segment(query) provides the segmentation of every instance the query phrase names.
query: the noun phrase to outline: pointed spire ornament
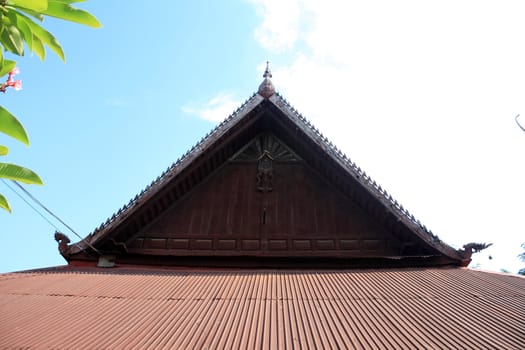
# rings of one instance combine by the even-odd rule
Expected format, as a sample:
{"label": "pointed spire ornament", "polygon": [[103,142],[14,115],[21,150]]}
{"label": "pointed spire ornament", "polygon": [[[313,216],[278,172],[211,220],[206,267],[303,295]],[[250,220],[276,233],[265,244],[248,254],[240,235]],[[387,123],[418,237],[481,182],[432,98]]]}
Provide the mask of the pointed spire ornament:
{"label": "pointed spire ornament", "polygon": [[264,97],[267,98],[271,97],[275,92],[275,89],[271,80],[270,79],[272,76],[269,66],[269,61],[265,62],[267,63],[265,71],[263,75],[264,79],[262,83],[260,85],[258,91],[259,94]]}

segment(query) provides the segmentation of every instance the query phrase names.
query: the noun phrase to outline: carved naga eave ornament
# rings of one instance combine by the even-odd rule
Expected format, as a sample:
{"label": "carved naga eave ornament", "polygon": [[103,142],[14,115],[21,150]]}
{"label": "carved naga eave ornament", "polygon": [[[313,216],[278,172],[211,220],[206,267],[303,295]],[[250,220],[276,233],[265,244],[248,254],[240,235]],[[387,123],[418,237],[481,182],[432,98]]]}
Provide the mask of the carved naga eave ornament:
{"label": "carved naga eave ornament", "polygon": [[[147,218],[139,220],[154,220],[143,213],[154,211],[161,197],[173,183],[182,181],[190,176],[189,172],[199,161],[214,154],[215,147],[230,135],[242,128],[246,120],[260,117],[260,110],[270,109],[279,115],[290,127],[301,132],[309,144],[330,159],[344,176],[361,187],[385,213],[404,225],[408,230],[449,259],[456,261],[458,265],[466,266],[470,262],[471,254],[475,249],[456,250],[444,243],[400,204],[386,191],[324,136],[305,118],[294,109],[282,96],[277,93],[271,80],[272,75],[267,64],[258,92],[250,97],[245,103],[203,138],[138,195],[83,240],[75,244],[67,245],[65,238],[61,240],[60,253],[68,260],[85,251],[90,255],[102,255],[117,252],[127,253],[128,249],[123,239],[117,235],[120,230],[141,215]],[[256,184],[258,191],[266,193],[273,191],[273,164],[276,160],[276,155],[266,149],[254,154],[258,161]],[[112,252],[105,252],[102,247],[112,246]],[[152,204],[157,200],[157,204]]]}

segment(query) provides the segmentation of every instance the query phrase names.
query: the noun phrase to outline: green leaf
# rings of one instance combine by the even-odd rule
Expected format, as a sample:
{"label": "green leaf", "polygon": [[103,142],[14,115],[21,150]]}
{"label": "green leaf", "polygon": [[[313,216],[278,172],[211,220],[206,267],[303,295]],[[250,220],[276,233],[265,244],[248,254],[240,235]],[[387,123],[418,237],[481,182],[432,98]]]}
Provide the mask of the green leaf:
{"label": "green leaf", "polygon": [[8,0],[6,4],[11,5],[17,7],[21,7],[27,9],[39,12],[45,11],[48,5],[48,1],[46,0]]}
{"label": "green leaf", "polygon": [[0,132],[1,132],[29,146],[29,139],[26,132],[24,128],[17,118],[4,108],[0,106]]}
{"label": "green leaf", "polygon": [[[50,33],[38,24],[36,23],[28,17],[22,14],[23,13],[18,13],[18,20],[24,19],[29,26],[33,34],[33,40],[34,42],[36,36],[41,42],[49,47],[65,62],[65,58],[64,53],[61,46],[56,38]],[[40,56],[42,60],[42,56],[38,55]],[[33,42],[33,46],[35,43]]]}
{"label": "green leaf", "polygon": [[38,57],[43,61],[45,60],[45,54],[46,54],[44,46],[41,40],[37,37],[33,36],[33,52],[35,52]]}
{"label": "green leaf", "polygon": [[16,62],[11,60],[6,60],[8,59],[4,60],[3,59],[3,63],[0,67],[0,77],[5,75],[15,68],[16,64]]}
{"label": "green leaf", "polygon": [[6,50],[22,57],[24,53],[24,47],[23,42],[22,35],[16,26],[11,24],[5,27],[0,36],[1,42]]}
{"label": "green leaf", "polygon": [[33,49],[33,34],[30,27],[29,26],[26,22],[25,18],[21,17],[16,11],[9,11],[11,12],[7,12],[12,24],[16,26],[21,33],[23,38],[25,41],[30,51],[34,50]]}
{"label": "green leaf", "polygon": [[23,11],[23,13],[35,18],[41,22],[44,20],[44,15],[37,11],[33,11],[26,8],[20,8],[19,11]]}
{"label": "green leaf", "polygon": [[11,213],[11,209],[7,200],[1,193],[0,196],[0,208],[1,208]]}
{"label": "green leaf", "polygon": [[0,146],[0,156],[4,156],[8,154],[9,150],[8,147],[1,145]]}
{"label": "green leaf", "polygon": [[39,176],[34,172],[29,169],[14,164],[6,163],[0,163],[0,178],[4,178],[29,184],[36,184],[43,185],[43,183]]}
{"label": "green leaf", "polygon": [[88,12],[71,6],[69,4],[62,1],[53,0],[49,0],[48,8],[44,11],[41,12],[46,15],[77,23],[96,28],[98,28],[102,26],[100,22],[92,15]]}

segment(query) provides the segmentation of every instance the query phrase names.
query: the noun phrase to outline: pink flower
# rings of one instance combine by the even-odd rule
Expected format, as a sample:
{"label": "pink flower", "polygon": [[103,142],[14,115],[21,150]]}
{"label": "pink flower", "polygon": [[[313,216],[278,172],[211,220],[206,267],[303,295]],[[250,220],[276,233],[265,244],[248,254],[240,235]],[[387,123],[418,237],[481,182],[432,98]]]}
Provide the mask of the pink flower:
{"label": "pink flower", "polygon": [[20,80],[15,81],[13,80],[8,80],[5,84],[6,87],[12,87],[16,90],[18,91],[22,89],[22,81]]}
{"label": "pink flower", "polygon": [[18,81],[15,81],[13,85],[12,85],[16,91],[20,91],[22,88],[22,81],[20,80],[16,80]]}
{"label": "pink flower", "polygon": [[14,81],[13,76],[20,73],[20,71],[18,67],[14,67],[8,74],[8,76],[6,82],[2,84],[0,84],[0,92],[5,93],[7,87],[11,87],[18,91],[22,89],[22,82],[23,81],[19,80]]}
{"label": "pink flower", "polygon": [[13,76],[15,76],[15,75],[20,73],[20,71],[18,67],[13,68],[8,74],[8,78],[7,81],[8,83],[13,81]]}

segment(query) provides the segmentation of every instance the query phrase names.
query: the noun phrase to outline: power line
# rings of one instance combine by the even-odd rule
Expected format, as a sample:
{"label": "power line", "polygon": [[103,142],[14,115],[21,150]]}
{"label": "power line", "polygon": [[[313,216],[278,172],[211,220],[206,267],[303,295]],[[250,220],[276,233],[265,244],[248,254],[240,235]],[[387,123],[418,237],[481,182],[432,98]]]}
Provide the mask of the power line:
{"label": "power line", "polygon": [[31,208],[43,219],[49,224],[53,227],[58,231],[59,231],[59,228],[55,225],[48,219],[27,200],[13,188],[3,179],[1,179],[4,184],[14,193],[21,199]]}
{"label": "power line", "polygon": [[[80,240],[84,242],[92,249],[96,252],[100,254],[98,250],[86,240],[82,237],[70,226],[66,223],[59,217],[56,215],[35,197],[19,183],[13,180],[10,181],[13,183],[27,195],[31,200],[37,204],[49,214],[63,225],[70,231],[77,236]],[[27,204],[34,210],[51,225],[58,231],[61,231],[52,223],[40,212],[16,191],[12,187],[8,185],[6,181],[2,179],[2,182],[23,200]]]}

